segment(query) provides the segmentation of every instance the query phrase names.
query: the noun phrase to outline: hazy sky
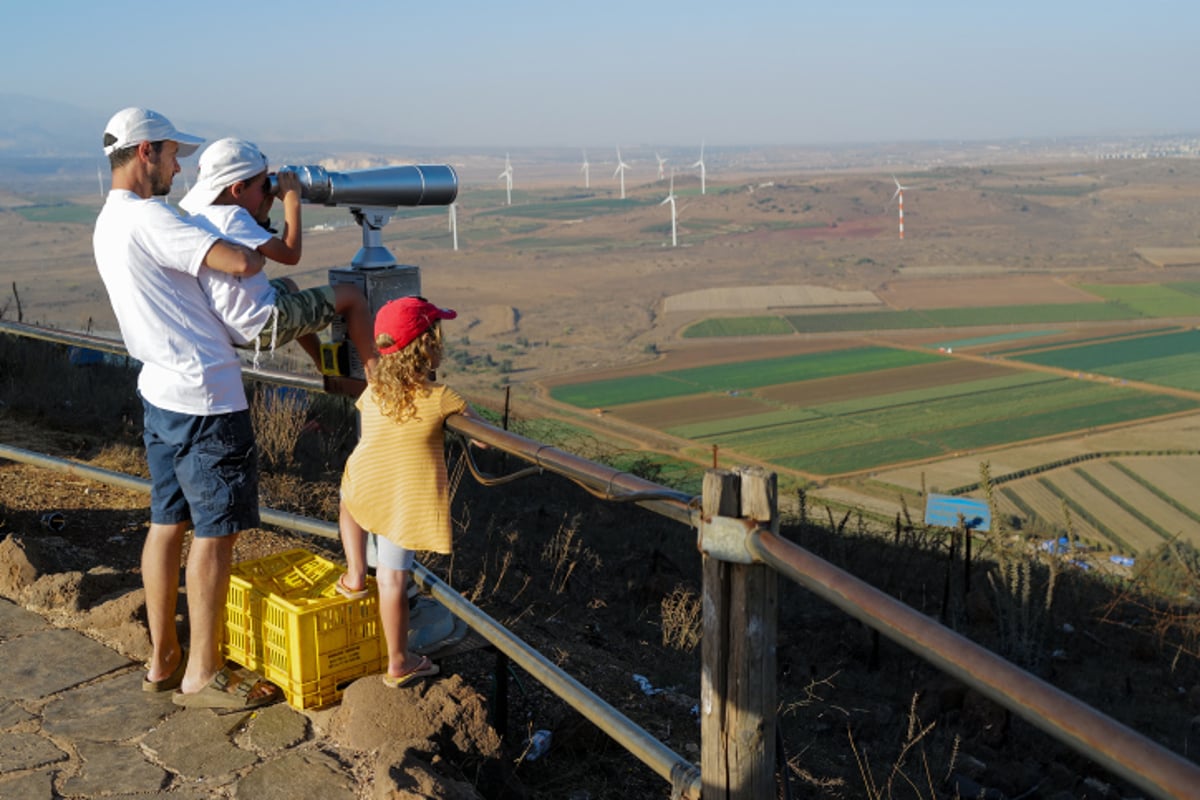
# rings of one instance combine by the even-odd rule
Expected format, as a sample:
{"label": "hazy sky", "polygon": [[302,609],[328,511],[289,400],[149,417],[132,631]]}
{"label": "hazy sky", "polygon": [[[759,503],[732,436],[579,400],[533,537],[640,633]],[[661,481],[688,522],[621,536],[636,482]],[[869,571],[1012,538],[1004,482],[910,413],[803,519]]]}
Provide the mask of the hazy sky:
{"label": "hazy sky", "polygon": [[1197,78],[1200,74],[1200,4],[1194,0],[989,2],[860,2],[615,0],[607,2],[408,2],[383,0],[200,3],[54,2],[6,4],[0,22],[0,90],[66,102],[107,115],[125,105],[150,105],[177,121],[225,124],[230,133],[265,139],[351,137],[408,144],[494,147],[652,145],[749,145],[1192,132],[1200,130]]}

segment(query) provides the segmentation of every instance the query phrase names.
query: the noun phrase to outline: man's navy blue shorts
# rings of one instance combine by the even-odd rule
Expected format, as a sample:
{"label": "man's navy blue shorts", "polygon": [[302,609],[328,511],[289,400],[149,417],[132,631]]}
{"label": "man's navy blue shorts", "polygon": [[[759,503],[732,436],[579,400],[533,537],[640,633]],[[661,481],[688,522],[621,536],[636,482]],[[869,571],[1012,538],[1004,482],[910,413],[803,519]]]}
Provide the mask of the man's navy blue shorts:
{"label": "man's navy blue shorts", "polygon": [[191,520],[195,537],[224,537],[259,525],[257,454],[249,410],[208,416],[196,416],[169,411],[154,406],[143,399],[144,417],[144,440],[151,479],[151,523],[171,525]]}

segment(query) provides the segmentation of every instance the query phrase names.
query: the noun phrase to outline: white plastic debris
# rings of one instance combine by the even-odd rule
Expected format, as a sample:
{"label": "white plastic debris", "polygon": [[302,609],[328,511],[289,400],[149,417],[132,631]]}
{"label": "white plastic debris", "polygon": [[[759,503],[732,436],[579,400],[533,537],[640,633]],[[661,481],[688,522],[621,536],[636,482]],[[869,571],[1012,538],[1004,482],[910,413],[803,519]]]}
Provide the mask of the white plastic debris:
{"label": "white plastic debris", "polygon": [[646,677],[639,674],[633,674],[633,679],[639,686],[644,694],[651,696],[662,693],[665,690],[653,687],[652,685]]}

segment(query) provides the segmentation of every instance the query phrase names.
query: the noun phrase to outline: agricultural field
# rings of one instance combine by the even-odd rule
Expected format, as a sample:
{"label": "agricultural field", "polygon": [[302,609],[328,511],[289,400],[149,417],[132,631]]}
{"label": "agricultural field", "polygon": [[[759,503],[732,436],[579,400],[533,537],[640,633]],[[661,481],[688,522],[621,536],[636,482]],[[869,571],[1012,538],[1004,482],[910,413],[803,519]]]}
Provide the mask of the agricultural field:
{"label": "agricultural field", "polygon": [[1014,357],[1024,362],[1101,375],[1122,380],[1137,381],[1194,392],[1200,392],[1200,330],[1192,329],[1114,341],[1069,345]]}
{"label": "agricultural field", "polygon": [[1090,460],[1078,465],[1060,468],[1000,485],[996,494],[1001,513],[1020,519],[1022,528],[1038,522],[1045,526],[1065,528],[1064,501],[1074,532],[1088,545],[1104,550],[1133,556],[1150,551],[1167,541],[1178,537],[1200,546],[1200,512],[1185,503],[1194,495],[1194,487],[1185,485],[1178,477],[1197,474],[1200,463],[1199,456],[1146,456]]}
{"label": "agricultural field", "polygon": [[556,400],[583,408],[603,408],[613,417],[705,446],[713,446],[809,476],[834,476],[877,469],[901,462],[931,459],[1162,416],[1200,408],[1200,399],[1147,392],[1125,387],[908,349],[864,347],[759,361],[725,364],[557,386],[550,391]]}
{"label": "agricultural field", "polygon": [[1180,317],[1193,317],[1200,313],[1200,284],[1193,282],[1170,284],[1119,284],[1111,285],[1089,284],[1079,287],[1089,292],[1137,310],[1146,316],[1159,318]]}
{"label": "agricultural field", "polygon": [[[971,306],[930,306],[922,303],[953,296],[947,289],[947,285],[961,297],[969,295],[973,289],[944,282],[939,290],[935,283],[880,293],[892,308],[866,311],[847,309],[814,313],[741,317],[738,328],[722,327],[719,316],[696,321],[684,329],[683,336],[693,338],[745,335],[738,331],[749,327],[759,328],[758,333],[823,333],[1012,325],[1066,324],[1189,317],[1200,317],[1200,283],[1184,281],[1169,283],[1115,284],[1086,283],[1073,287],[1058,286],[1053,292],[1027,278],[1026,295],[1046,300],[1061,298],[1062,302],[1020,303],[1011,287],[999,292],[986,281],[978,281],[978,290],[989,295]],[[775,320],[785,319],[791,328],[780,327]],[[1006,299],[1012,302],[1008,305],[995,302]]]}
{"label": "agricultural field", "polygon": [[1196,491],[1196,476],[1200,474],[1200,456],[1184,456],[1167,460],[1159,458],[1123,458],[1114,462],[1114,467],[1160,498],[1169,498],[1170,504],[1190,520],[1193,530],[1200,525],[1200,495]]}
{"label": "agricultural field", "polygon": [[[967,337],[931,339],[917,348],[846,347],[846,340],[829,340],[828,352],[809,342],[809,352],[762,361],[723,363],[623,376],[553,388],[557,400],[605,401],[606,417],[720,451],[733,460],[755,460],[810,479],[809,498],[886,517],[906,508],[919,514],[923,491],[966,491],[977,498],[981,462],[988,462],[1000,513],[1010,529],[1048,538],[1070,526],[1079,539],[1098,552],[1137,556],[1178,535],[1200,545],[1200,505],[1188,476],[1200,475],[1200,414],[1200,397],[1192,396],[1200,334],[1192,329],[1143,323],[1134,327],[1118,323],[1062,328],[1011,329]],[[1164,311],[1172,294],[1121,294],[1121,302]],[[912,363],[889,363],[888,352],[925,356]],[[1121,384],[1116,375],[1168,388]]]}
{"label": "agricultural field", "polygon": [[864,347],[855,349],[701,366],[652,374],[557,385],[551,389],[551,396],[557,401],[584,408],[606,408],[664,398],[718,392],[738,393],[761,387],[820,377],[846,375],[931,362],[939,359],[935,354],[880,347]]}
{"label": "agricultural field", "polygon": [[698,338],[728,336],[753,336],[790,334],[796,332],[785,318],[772,316],[750,316],[748,317],[727,317],[706,319],[688,328],[683,335],[689,337]]}
{"label": "agricultural field", "polygon": [[744,335],[742,329],[754,327],[757,334],[782,333],[843,333],[851,331],[881,331],[906,329],[1095,322],[1141,319],[1150,315],[1122,301],[1088,303],[952,308],[916,310],[892,310],[791,314],[782,317],[787,323],[786,328],[776,324],[780,317],[770,315],[740,318],[737,328],[722,327],[720,318],[705,319],[688,326],[681,334],[687,338],[695,338]]}
{"label": "agricultural field", "polygon": [[[1043,482],[1033,479],[1029,479],[1019,486],[1009,485],[1000,488],[995,494],[999,512],[1007,517],[1021,519],[1022,530],[1041,524],[1037,529],[1044,533],[1054,529],[1065,530],[1066,524],[1063,500],[1057,493]],[[1108,541],[1104,534],[1092,526],[1087,520],[1071,513],[1071,528],[1079,541],[1093,547],[1099,547]],[[1016,527],[1009,525],[1010,530]]]}

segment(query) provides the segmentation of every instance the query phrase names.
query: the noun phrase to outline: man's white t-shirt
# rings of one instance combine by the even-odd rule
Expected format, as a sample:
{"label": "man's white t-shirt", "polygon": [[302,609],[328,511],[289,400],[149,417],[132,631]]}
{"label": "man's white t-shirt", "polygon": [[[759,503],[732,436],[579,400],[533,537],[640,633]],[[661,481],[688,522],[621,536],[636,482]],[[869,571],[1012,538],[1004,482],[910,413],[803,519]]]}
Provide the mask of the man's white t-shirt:
{"label": "man's white t-shirt", "polygon": [[[237,345],[245,345],[254,341],[271,318],[276,297],[276,293],[264,271],[245,278],[202,267],[198,276],[202,287],[209,298],[213,309],[222,320],[229,335]],[[189,219],[225,239],[256,250],[271,238],[271,234],[264,229],[244,207],[230,204],[205,206],[197,210]]]}
{"label": "man's white t-shirt", "polygon": [[137,382],[140,393],[152,406],[199,417],[248,409],[241,377],[241,364],[221,320],[214,314],[196,276],[218,236],[182,218],[159,199],[144,199],[131,191],[112,189],[96,222],[93,239],[95,258],[129,354],[144,363]]}

